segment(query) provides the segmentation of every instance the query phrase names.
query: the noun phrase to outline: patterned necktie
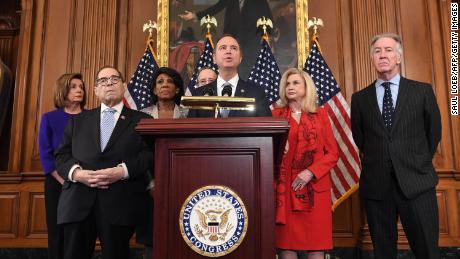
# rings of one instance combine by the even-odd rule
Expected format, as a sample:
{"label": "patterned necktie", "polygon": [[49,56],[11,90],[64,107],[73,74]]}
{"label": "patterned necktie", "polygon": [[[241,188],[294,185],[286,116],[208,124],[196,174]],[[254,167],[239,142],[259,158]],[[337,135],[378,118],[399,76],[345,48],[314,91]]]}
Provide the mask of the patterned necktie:
{"label": "patterned necktie", "polygon": [[385,127],[386,127],[388,131],[390,131],[393,123],[394,115],[394,109],[393,104],[392,95],[390,87],[391,83],[389,82],[385,82],[381,85],[384,87],[384,94],[383,101],[382,114],[384,121]]}
{"label": "patterned necktie", "polygon": [[103,111],[103,115],[100,124],[100,130],[101,134],[100,138],[101,150],[102,152],[104,150],[108,142],[113,131],[115,125],[115,121],[114,114],[116,110],[112,108],[108,108]]}

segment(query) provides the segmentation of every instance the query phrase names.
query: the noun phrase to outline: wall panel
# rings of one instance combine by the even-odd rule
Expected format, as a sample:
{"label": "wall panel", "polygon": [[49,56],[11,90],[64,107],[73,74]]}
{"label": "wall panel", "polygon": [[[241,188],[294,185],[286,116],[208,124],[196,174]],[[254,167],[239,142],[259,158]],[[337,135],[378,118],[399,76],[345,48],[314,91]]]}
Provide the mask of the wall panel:
{"label": "wall panel", "polygon": [[19,193],[15,192],[0,192],[0,211],[2,211],[2,217],[0,217],[0,238],[16,238],[18,235],[19,198]]}

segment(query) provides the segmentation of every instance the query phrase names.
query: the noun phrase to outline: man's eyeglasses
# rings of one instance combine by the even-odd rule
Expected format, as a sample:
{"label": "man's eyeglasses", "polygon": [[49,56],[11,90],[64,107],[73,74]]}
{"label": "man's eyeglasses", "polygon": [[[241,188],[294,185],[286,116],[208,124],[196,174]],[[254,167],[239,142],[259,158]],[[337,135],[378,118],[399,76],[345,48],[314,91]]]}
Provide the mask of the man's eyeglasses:
{"label": "man's eyeglasses", "polygon": [[217,79],[214,78],[202,78],[204,79],[200,79],[198,82],[198,86],[202,86],[213,82]]}
{"label": "man's eyeglasses", "polygon": [[107,86],[109,84],[109,80],[112,84],[116,84],[121,81],[121,77],[119,76],[113,75],[109,77],[103,77],[96,80],[96,83],[101,86]]}

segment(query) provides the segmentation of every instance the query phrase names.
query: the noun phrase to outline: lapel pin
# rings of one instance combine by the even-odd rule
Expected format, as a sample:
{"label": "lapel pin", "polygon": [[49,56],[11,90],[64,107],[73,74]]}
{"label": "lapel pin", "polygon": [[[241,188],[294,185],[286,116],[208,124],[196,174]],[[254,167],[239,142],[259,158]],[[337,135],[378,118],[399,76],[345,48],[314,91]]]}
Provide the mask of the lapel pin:
{"label": "lapel pin", "polygon": [[241,89],[240,92],[243,93],[246,91],[243,89]]}
{"label": "lapel pin", "polygon": [[123,120],[126,119],[124,115],[122,115],[119,117]]}

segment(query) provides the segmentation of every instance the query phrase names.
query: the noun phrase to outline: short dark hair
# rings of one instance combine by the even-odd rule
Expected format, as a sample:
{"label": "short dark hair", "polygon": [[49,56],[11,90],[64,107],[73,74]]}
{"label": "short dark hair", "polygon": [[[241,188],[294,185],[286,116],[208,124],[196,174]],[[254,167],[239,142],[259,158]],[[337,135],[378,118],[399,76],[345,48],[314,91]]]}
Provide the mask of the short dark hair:
{"label": "short dark hair", "polygon": [[86,90],[82,75],[79,73],[68,73],[60,76],[57,80],[54,87],[53,95],[53,99],[55,108],[63,108],[66,106],[67,102],[67,96],[70,90],[71,86],[71,81],[74,79],[78,79],[82,81],[83,85],[83,91],[84,93],[82,102],[80,104],[81,109],[85,106],[86,102]]}
{"label": "short dark hair", "polygon": [[173,83],[178,91],[174,96],[174,100],[176,104],[180,104],[181,98],[184,94],[184,83],[182,78],[180,74],[174,69],[167,67],[160,67],[155,73],[153,77],[153,86],[150,90],[153,97],[153,102],[155,105],[158,101],[158,97],[155,95],[153,90],[156,86],[156,81],[158,77],[162,74],[165,74],[169,76],[173,79]]}
{"label": "short dark hair", "polygon": [[197,74],[197,78],[203,70],[207,70],[208,69],[213,71],[217,74],[215,75],[218,75],[218,71],[213,68],[214,67],[209,66],[205,66],[201,67],[199,70],[198,68]]}
{"label": "short dark hair", "polygon": [[220,40],[226,37],[230,37],[234,39],[237,43],[242,57],[243,55],[244,54],[239,41],[238,38],[233,35],[228,33],[225,33],[221,35],[217,40],[215,45],[214,52],[215,53],[217,49],[217,46]]}
{"label": "short dark hair", "polygon": [[102,67],[97,71],[96,76],[96,80],[94,81],[97,81],[98,77],[98,75],[102,70],[107,68],[111,68],[117,71],[118,75],[121,77],[121,81],[124,82],[125,82],[123,75],[120,70],[115,67],[111,65],[106,65]]}

